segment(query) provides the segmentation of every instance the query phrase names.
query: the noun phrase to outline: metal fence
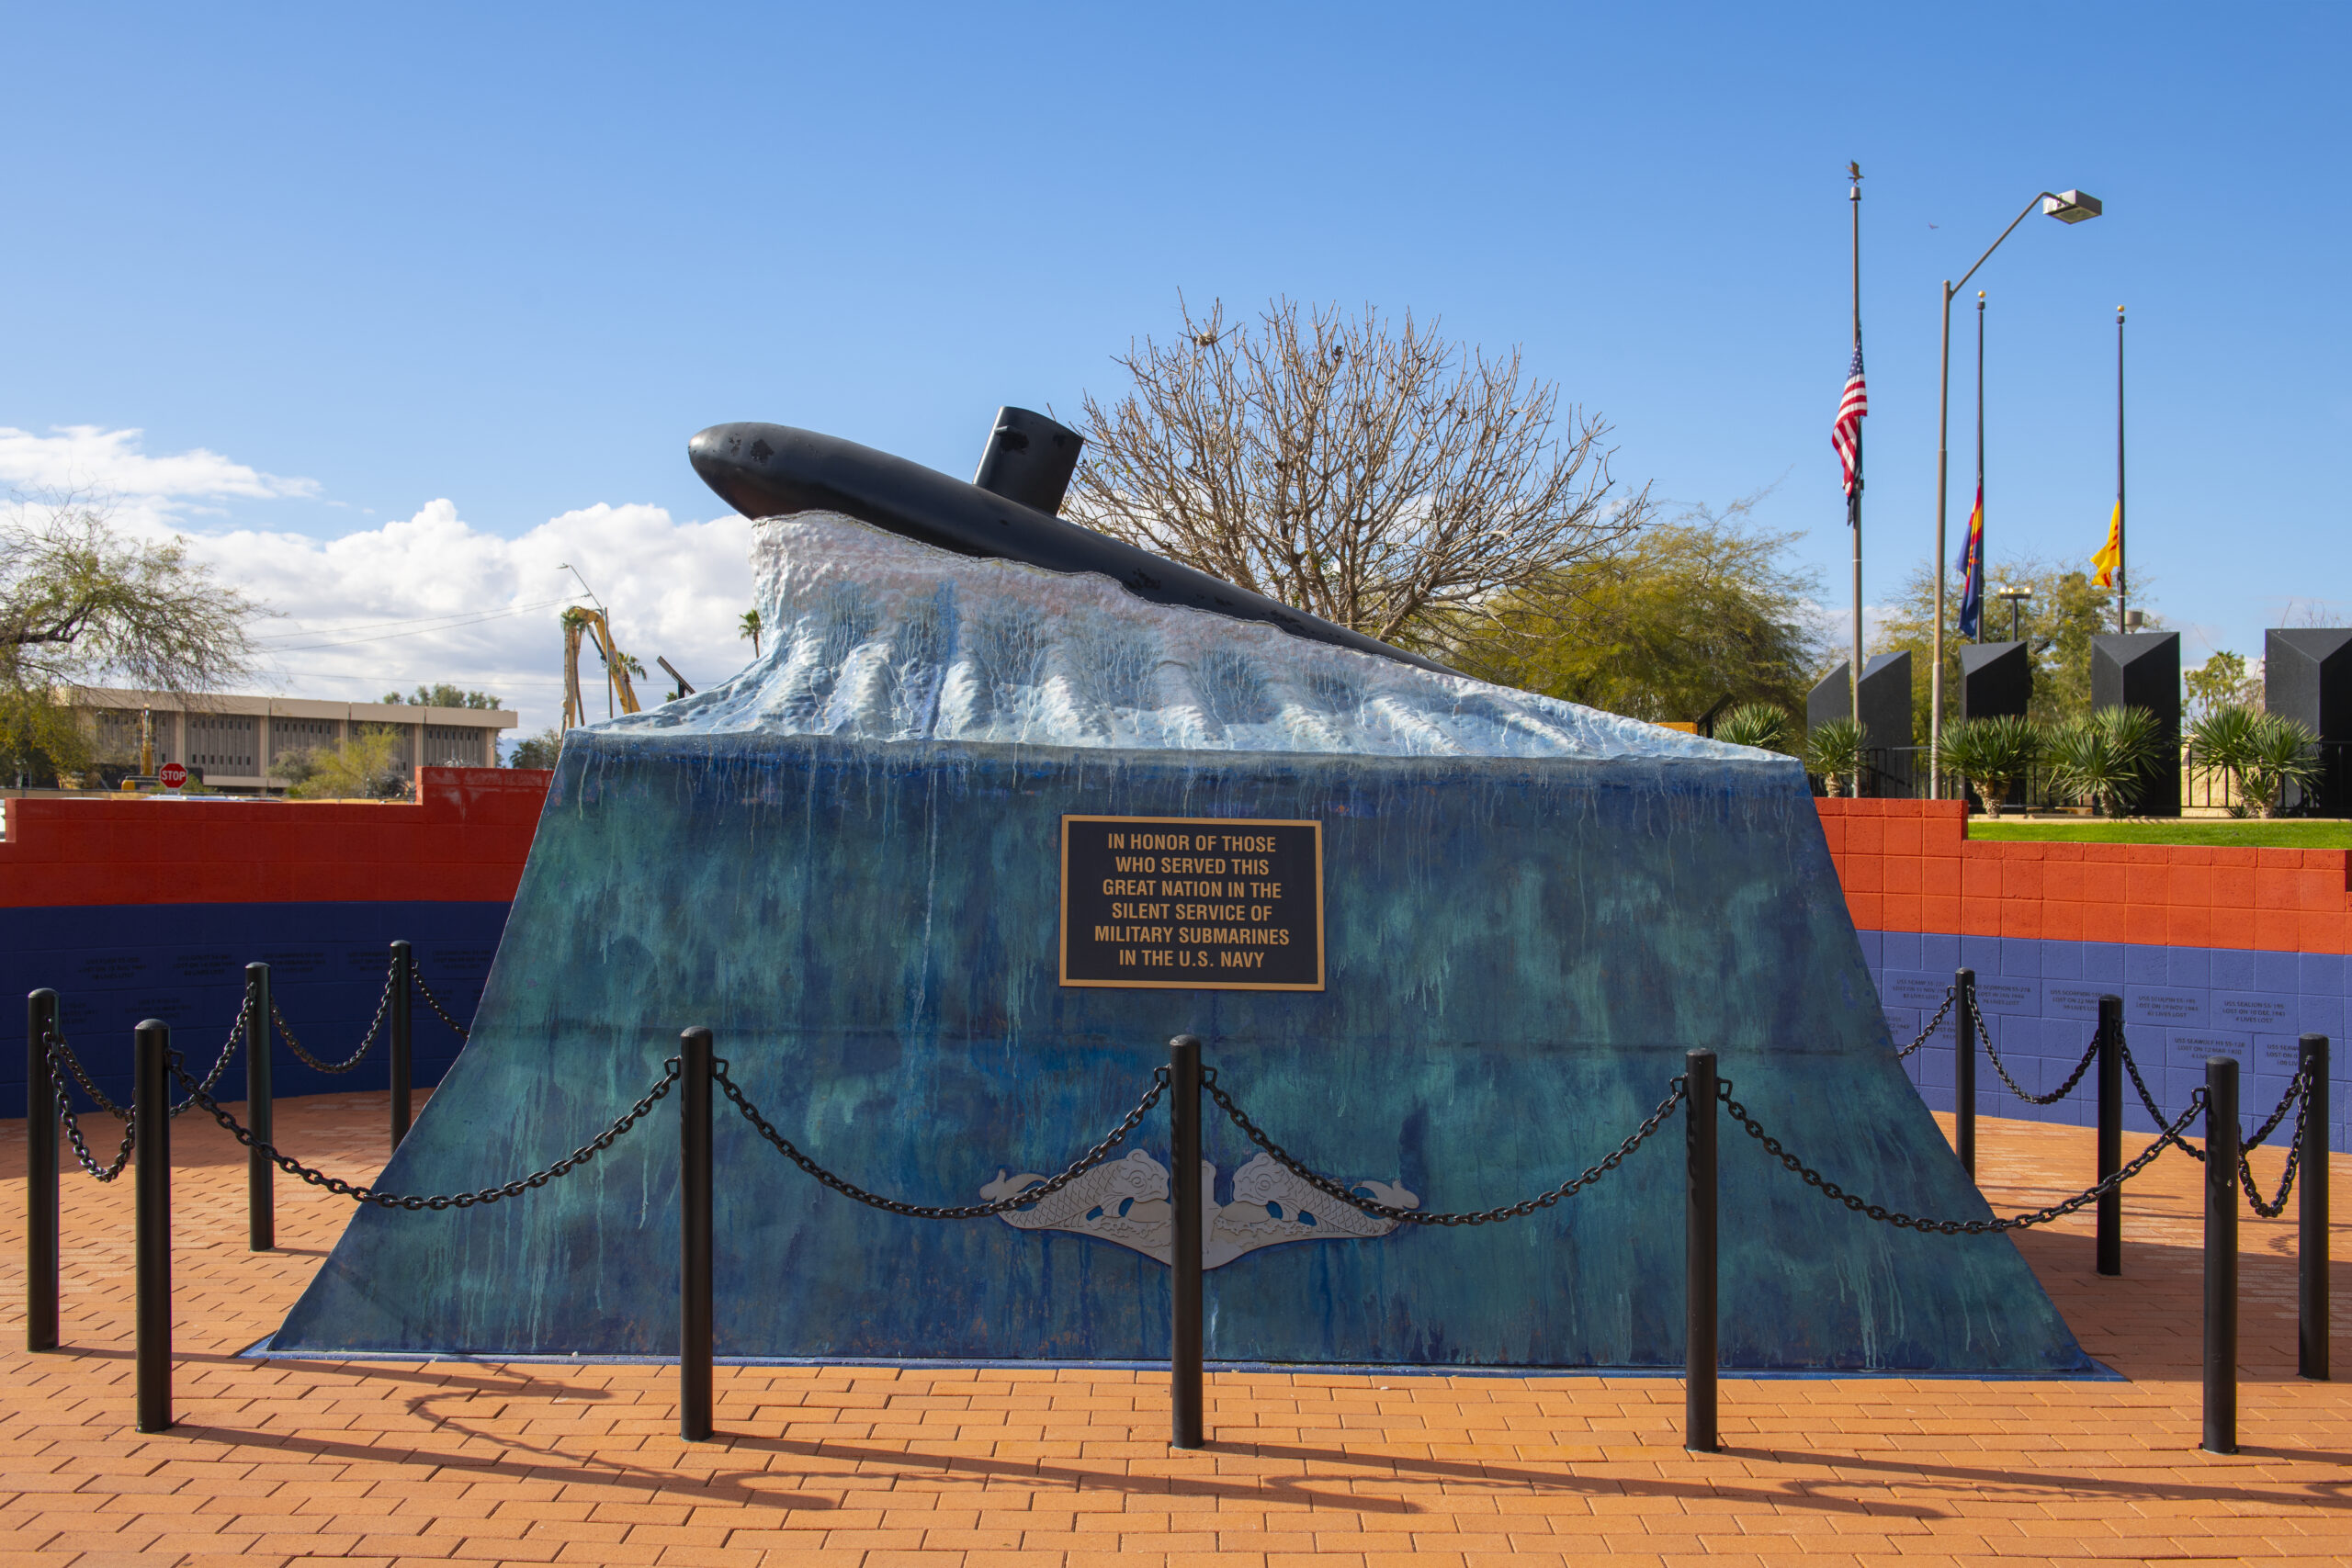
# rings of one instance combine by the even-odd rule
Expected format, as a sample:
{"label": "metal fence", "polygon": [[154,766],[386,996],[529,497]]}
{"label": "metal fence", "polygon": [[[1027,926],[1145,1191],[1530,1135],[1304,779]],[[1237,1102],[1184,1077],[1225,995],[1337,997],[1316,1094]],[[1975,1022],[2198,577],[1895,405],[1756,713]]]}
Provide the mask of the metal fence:
{"label": "metal fence", "polygon": [[[2352,742],[2320,742],[2313,749],[2321,773],[2309,788],[2290,783],[2285,788],[2279,814],[2291,818],[2352,818]],[[1926,746],[1869,749],[1865,755],[1861,794],[1864,798],[1893,799],[1929,798],[1931,791],[1930,752]],[[2260,806],[2247,803],[2239,782],[2228,770],[2200,761],[2193,746],[2183,746],[2180,758],[2183,808],[2239,811],[2260,816]],[[2000,803],[2005,810],[2092,812],[2084,799],[2057,790],[2046,768],[2034,767],[2012,785]],[[1830,795],[1822,775],[1810,774],[1811,790],[1817,797]],[[1981,808],[1983,802],[1977,790],[1966,790],[1966,799]],[[1951,781],[1947,795],[1959,795],[1958,781]],[[1841,784],[1838,795],[1849,793]]]}

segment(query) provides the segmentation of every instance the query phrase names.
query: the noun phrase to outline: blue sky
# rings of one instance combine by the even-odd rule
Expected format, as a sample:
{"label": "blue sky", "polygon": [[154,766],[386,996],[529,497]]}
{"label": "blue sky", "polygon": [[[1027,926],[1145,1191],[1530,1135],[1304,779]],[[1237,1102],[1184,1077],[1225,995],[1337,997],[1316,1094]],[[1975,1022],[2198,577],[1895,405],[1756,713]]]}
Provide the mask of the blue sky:
{"label": "blue sky", "polygon": [[[2346,153],[2342,101],[2352,17],[2343,6],[1627,7],[7,7],[10,243],[0,254],[0,423],[37,444],[85,426],[150,460],[193,453],[260,478],[158,486],[154,514],[195,533],[326,541],[386,526],[445,499],[470,534],[513,540],[575,513],[695,523],[722,513],[684,461],[694,430],[734,418],[807,424],[967,473],[998,402],[1072,411],[1082,389],[1115,389],[1113,351],[1173,323],[1177,293],[1247,310],[1273,294],[1435,315],[1459,338],[1507,347],[1615,427],[1617,474],[1672,500],[1719,502],[1771,486],[1762,522],[1800,529],[1842,608],[1846,541],[1827,430],[1848,355],[1845,160],[1864,165],[1864,312],[1871,376],[1869,596],[1883,600],[1931,544],[1938,291],[2042,187],[2095,192],[2108,216],[2073,228],[2032,217],[1979,276],[1991,299],[1990,530],[1995,552],[2083,558],[2098,544],[2112,491],[2112,309],[2132,306],[2132,561],[2198,659],[2214,642],[2253,654],[2290,598],[2352,610],[2345,539]],[[465,604],[462,580],[421,601],[367,572],[277,579],[253,566],[295,635]],[[695,632],[733,592],[722,563],[659,618],[660,557],[605,557],[601,594],[709,666],[732,645]],[[426,635],[376,644],[349,681],[429,679],[481,653]],[[1953,536],[1967,509],[1973,323],[1955,310]],[[557,594],[549,563],[514,565],[480,595],[489,610]],[[498,654],[481,679],[551,680],[554,641],[534,621],[530,648]]]}

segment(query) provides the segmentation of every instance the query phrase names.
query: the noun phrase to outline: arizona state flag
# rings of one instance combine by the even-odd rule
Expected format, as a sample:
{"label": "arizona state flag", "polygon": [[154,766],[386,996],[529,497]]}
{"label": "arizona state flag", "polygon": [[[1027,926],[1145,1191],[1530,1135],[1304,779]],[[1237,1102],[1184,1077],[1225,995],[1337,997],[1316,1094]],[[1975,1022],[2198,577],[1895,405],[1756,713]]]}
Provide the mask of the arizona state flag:
{"label": "arizona state flag", "polygon": [[2097,570],[2093,581],[2098,586],[2110,588],[2114,586],[2115,574],[2120,563],[2122,552],[2121,529],[2121,503],[2119,500],[2111,516],[2109,532],[2104,547],[2091,558],[2091,563]]}
{"label": "arizona state flag", "polygon": [[1958,629],[1962,637],[1974,639],[1980,633],[1984,591],[1984,519],[1982,489],[1980,485],[1968,525],[1960,567],[1962,576],[1958,619]]}

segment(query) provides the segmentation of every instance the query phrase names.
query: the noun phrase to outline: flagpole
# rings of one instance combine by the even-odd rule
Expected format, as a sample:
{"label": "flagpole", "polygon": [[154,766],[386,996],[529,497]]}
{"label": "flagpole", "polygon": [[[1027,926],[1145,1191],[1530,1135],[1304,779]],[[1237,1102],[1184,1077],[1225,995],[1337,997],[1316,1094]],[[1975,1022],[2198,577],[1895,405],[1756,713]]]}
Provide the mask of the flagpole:
{"label": "flagpole", "polygon": [[[1862,452],[1860,422],[1856,421],[1854,434],[1855,481],[1849,496],[1849,521],[1852,547],[1853,606],[1853,645],[1849,671],[1849,715],[1858,724],[1860,720],[1859,684],[1863,665],[1864,621],[1861,524],[1861,472]],[[1859,215],[1860,174],[1858,162],[1849,163],[1852,264],[1852,337],[1858,355],[1860,344]],[[1860,775],[1855,780],[1855,795],[1860,795]]]}
{"label": "flagpole", "polygon": [[2116,538],[2117,632],[2126,631],[2126,605],[2128,602],[2128,588],[2125,566],[2125,435],[2124,414],[2124,307],[2120,304],[2117,310],[2117,420],[2116,441],[2117,463]]}
{"label": "flagpole", "polygon": [[1984,480],[1984,360],[1985,292],[1980,288],[1977,298],[1976,473],[1976,517],[1971,543],[1978,581],[1978,602],[1977,626],[1974,641],[1980,645],[1984,642],[1983,580],[1985,575],[1984,547],[1982,536]]}

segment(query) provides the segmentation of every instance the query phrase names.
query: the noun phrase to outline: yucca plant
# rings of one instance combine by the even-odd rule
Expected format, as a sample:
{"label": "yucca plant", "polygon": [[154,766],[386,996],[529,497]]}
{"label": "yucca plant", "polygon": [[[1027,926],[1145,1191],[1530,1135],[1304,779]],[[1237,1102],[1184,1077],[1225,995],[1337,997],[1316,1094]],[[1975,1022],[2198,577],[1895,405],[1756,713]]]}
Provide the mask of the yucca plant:
{"label": "yucca plant", "polygon": [[1791,752],[1793,725],[1785,711],[1768,704],[1755,703],[1736,706],[1716,722],[1712,737],[1716,740],[1785,753]]}
{"label": "yucca plant", "polygon": [[2233,705],[2216,710],[2193,724],[2188,736],[2192,759],[2199,769],[2222,773],[2226,779],[2229,808],[2233,816],[2246,816],[2252,808],[2252,795],[2246,785],[2245,770],[2263,716],[2246,706]]}
{"label": "yucca plant", "polygon": [[2163,734],[2153,712],[2134,706],[2101,709],[2055,729],[2043,743],[2053,791],[2090,801],[2094,810],[2113,818],[2126,815],[2144,791],[2152,770],[2162,763]]}
{"label": "yucca plant", "polygon": [[1804,759],[1807,770],[1823,777],[1830,794],[1838,795],[1840,779],[1846,781],[1848,793],[1859,798],[1860,791],[1860,776],[1867,759],[1867,738],[1861,724],[1851,718],[1838,718],[1815,726],[1806,739]]}
{"label": "yucca plant", "polygon": [[2041,738],[2035,727],[2022,716],[2002,716],[1962,721],[1945,728],[1937,759],[1943,772],[1956,775],[1976,789],[1988,817],[1998,817],[2002,800],[2015,782],[2031,767],[2041,750]]}
{"label": "yucca plant", "polygon": [[2258,715],[2250,729],[2241,773],[2245,798],[2267,818],[2284,814],[2284,786],[2291,782],[2308,793],[2318,782],[2322,770],[2314,750],[2318,738],[2308,727],[2281,714]]}

